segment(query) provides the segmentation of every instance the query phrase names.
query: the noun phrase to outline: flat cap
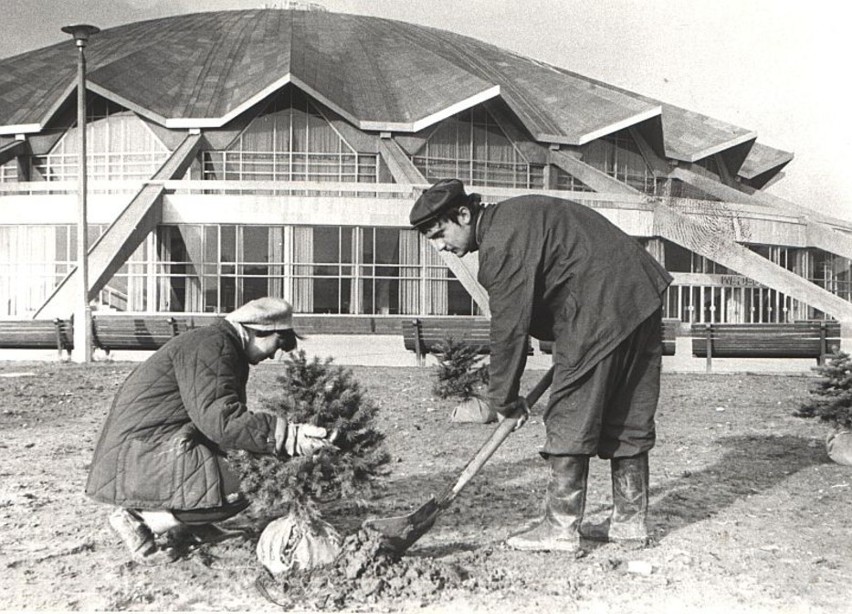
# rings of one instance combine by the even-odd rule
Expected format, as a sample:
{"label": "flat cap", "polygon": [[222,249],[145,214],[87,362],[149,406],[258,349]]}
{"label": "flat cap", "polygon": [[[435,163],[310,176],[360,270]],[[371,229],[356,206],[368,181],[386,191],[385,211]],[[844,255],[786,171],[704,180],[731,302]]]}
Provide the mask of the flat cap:
{"label": "flat cap", "polygon": [[467,204],[470,197],[466,194],[462,181],[458,179],[443,179],[438,181],[422,193],[413,206],[410,213],[410,222],[412,227],[416,228],[439,217],[444,212],[456,206]]}
{"label": "flat cap", "polygon": [[238,308],[226,316],[227,320],[256,330],[267,331],[293,329],[292,316],[292,306],[288,301],[274,297],[262,297],[251,301]]}

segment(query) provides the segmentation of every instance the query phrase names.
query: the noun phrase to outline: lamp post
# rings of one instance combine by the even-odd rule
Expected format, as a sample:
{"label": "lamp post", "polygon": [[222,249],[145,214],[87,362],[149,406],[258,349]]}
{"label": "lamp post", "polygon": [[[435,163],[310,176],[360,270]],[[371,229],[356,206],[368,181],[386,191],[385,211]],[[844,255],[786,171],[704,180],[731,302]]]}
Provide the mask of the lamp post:
{"label": "lamp post", "polygon": [[62,27],[62,31],[73,36],[78,52],[77,102],[79,139],[78,170],[78,223],[77,236],[79,299],[74,311],[74,344],[73,361],[78,362],[90,362],[92,358],[91,308],[89,302],[88,259],[87,195],[86,124],[87,119],[86,98],[86,63],[84,50],[90,36],[99,33],[100,29],[91,25],[80,24]]}

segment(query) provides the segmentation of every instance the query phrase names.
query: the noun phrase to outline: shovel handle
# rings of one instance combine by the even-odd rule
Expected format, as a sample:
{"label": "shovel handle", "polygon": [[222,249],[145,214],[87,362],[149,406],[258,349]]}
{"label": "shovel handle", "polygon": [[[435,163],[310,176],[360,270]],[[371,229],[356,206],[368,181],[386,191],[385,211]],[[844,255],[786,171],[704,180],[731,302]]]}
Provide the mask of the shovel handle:
{"label": "shovel handle", "polygon": [[[520,417],[516,414],[505,418],[501,421],[490,436],[467,465],[454,485],[445,491],[437,501],[440,508],[448,505],[478,472],[514,429]],[[554,368],[552,366],[525,398],[527,405],[531,408],[535,404],[552,383]]]}

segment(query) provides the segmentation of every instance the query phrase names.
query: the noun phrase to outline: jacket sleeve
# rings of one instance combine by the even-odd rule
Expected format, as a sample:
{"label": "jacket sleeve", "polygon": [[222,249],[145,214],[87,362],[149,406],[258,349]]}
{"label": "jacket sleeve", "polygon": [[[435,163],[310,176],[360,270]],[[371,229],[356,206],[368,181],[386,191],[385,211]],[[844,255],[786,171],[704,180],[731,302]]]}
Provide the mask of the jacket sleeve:
{"label": "jacket sleeve", "polygon": [[183,403],[191,420],[202,434],[223,449],[241,449],[257,453],[275,454],[276,417],[270,414],[249,411],[245,402],[245,377],[241,375],[249,367],[240,349],[223,336],[217,335],[204,338],[197,344],[179,349],[175,361],[175,374]]}
{"label": "jacket sleeve", "polygon": [[480,259],[480,271],[479,280],[489,293],[489,304],[491,312],[489,402],[492,408],[503,416],[511,414],[517,401],[520,381],[526,364],[529,330],[534,298],[535,271],[526,255],[515,250],[509,245],[498,251],[492,251]]}

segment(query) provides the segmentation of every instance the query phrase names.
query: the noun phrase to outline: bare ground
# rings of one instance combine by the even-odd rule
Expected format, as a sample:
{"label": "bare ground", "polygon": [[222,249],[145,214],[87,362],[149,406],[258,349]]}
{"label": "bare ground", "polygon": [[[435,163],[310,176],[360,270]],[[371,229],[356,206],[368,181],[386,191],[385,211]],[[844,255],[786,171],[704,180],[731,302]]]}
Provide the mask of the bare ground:
{"label": "bare ground", "polygon": [[[852,529],[852,468],[832,464],[824,449],[827,425],[790,416],[809,392],[810,377],[748,374],[665,374],[658,417],[658,444],[651,456],[651,522],[656,544],[643,551],[627,551],[617,546],[588,544],[586,555],[576,559],[553,553],[524,553],[507,550],[502,540],[537,514],[547,475],[537,452],[543,440],[543,426],[535,411],[530,424],[513,434],[428,534],[413,546],[402,564],[412,569],[455,569],[458,575],[449,582],[423,580],[417,589],[385,598],[351,594],[344,608],[357,611],[481,612],[852,612]],[[166,567],[142,567],[130,561],[105,521],[111,509],[88,500],[82,493],[93,446],[115,390],[134,365],[130,363],[69,364],[1,362],[0,463],[0,608],[11,610],[187,610],[282,611],[259,592],[255,582],[265,574],[254,554],[255,536],[206,547]],[[381,408],[380,427],[387,435],[393,462],[380,494],[372,500],[339,502],[324,509],[324,517],[346,534],[355,531],[366,517],[405,514],[454,481],[469,458],[490,433],[492,425],[453,425],[448,420],[451,403],[431,398],[431,368],[352,367],[354,374]],[[607,462],[592,462],[587,512],[593,521],[605,517],[610,499]],[[252,400],[274,394],[276,365],[263,365],[254,370],[249,386]],[[251,510],[229,524],[257,530],[258,510]],[[299,611],[332,606],[329,602],[309,600],[294,604]],[[543,373],[535,370],[524,379],[527,388]]]}

